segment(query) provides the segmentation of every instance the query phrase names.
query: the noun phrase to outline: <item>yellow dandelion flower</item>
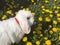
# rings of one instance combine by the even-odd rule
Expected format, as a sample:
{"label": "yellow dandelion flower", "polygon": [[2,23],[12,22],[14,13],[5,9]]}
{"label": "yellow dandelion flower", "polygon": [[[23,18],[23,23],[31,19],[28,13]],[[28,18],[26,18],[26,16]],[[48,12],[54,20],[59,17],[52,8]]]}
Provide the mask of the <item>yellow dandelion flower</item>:
{"label": "yellow dandelion flower", "polygon": [[58,17],[57,20],[60,21],[60,17]]}
{"label": "yellow dandelion flower", "polygon": [[36,5],[36,2],[34,2],[34,5]]}
{"label": "yellow dandelion flower", "polygon": [[12,10],[9,10],[5,13],[12,14]]}
{"label": "yellow dandelion flower", "polygon": [[27,37],[23,37],[23,42],[26,42],[27,41]]}
{"label": "yellow dandelion flower", "polygon": [[29,8],[24,9],[28,11],[29,11]]}
{"label": "yellow dandelion flower", "polygon": [[48,37],[44,37],[44,40],[48,40]]}
{"label": "yellow dandelion flower", "polygon": [[40,34],[40,37],[44,36],[42,35],[44,34]]}
{"label": "yellow dandelion flower", "polygon": [[37,43],[35,44],[40,45],[40,41],[39,40],[35,42]]}
{"label": "yellow dandelion flower", "polygon": [[23,6],[20,7],[23,8]]}
{"label": "yellow dandelion flower", "polygon": [[13,12],[11,15],[12,16],[14,16]]}
{"label": "yellow dandelion flower", "polygon": [[53,0],[56,2],[58,0]]}
{"label": "yellow dandelion flower", "polygon": [[43,5],[40,7],[44,9],[46,7]]}
{"label": "yellow dandelion flower", "polygon": [[53,31],[51,30],[48,32],[51,34],[53,34]]}
{"label": "yellow dandelion flower", "polygon": [[32,45],[32,42],[27,42],[27,44],[25,45]]}
{"label": "yellow dandelion flower", "polygon": [[58,10],[56,10],[55,13],[58,13]]}
{"label": "yellow dandelion flower", "polygon": [[60,31],[59,34],[60,36]]}
{"label": "yellow dandelion flower", "polygon": [[48,3],[50,1],[46,0],[45,1],[45,3]]}
{"label": "yellow dandelion flower", "polygon": [[59,5],[57,8],[58,9],[60,9]]}
{"label": "yellow dandelion flower", "polygon": [[43,20],[42,17],[39,17],[38,20],[41,21]]}
{"label": "yellow dandelion flower", "polygon": [[52,28],[53,32],[57,32],[57,28],[54,27]]}
{"label": "yellow dandelion flower", "polygon": [[45,9],[45,12],[50,12],[50,10],[49,9]]}
{"label": "yellow dandelion flower", "polygon": [[51,45],[51,40],[46,40],[45,43],[47,45]]}
{"label": "yellow dandelion flower", "polygon": [[47,10],[43,8],[42,10],[44,11]]}
{"label": "yellow dandelion flower", "polygon": [[57,16],[60,17],[60,13],[57,13]]}
{"label": "yellow dandelion flower", "polygon": [[60,36],[58,38],[60,41]]}
{"label": "yellow dandelion flower", "polygon": [[60,31],[59,34],[60,36]]}
{"label": "yellow dandelion flower", "polygon": [[60,28],[58,28],[57,29],[60,33]]}
{"label": "yellow dandelion flower", "polygon": [[46,22],[50,22],[52,20],[48,17],[45,18]]}
{"label": "yellow dandelion flower", "polygon": [[33,31],[33,34],[36,34],[36,31]]}
{"label": "yellow dandelion flower", "polygon": [[42,14],[46,13],[42,11]]}
{"label": "yellow dandelion flower", "polygon": [[57,22],[56,20],[55,20],[53,20],[53,24],[55,24],[56,26]]}
{"label": "yellow dandelion flower", "polygon": [[49,28],[52,28],[52,25],[49,25]]}
{"label": "yellow dandelion flower", "polygon": [[51,17],[53,17],[53,14],[48,15]]}
{"label": "yellow dandelion flower", "polygon": [[57,6],[54,6],[54,8],[57,8]]}
{"label": "yellow dandelion flower", "polygon": [[8,17],[5,15],[4,15],[2,16],[2,20],[4,20]]}
{"label": "yellow dandelion flower", "polygon": [[34,0],[31,0],[31,2],[34,2]]}
{"label": "yellow dandelion flower", "polygon": [[35,15],[34,11],[33,13],[32,11],[32,15]]}
{"label": "yellow dandelion flower", "polygon": [[50,9],[49,13],[53,13]]}

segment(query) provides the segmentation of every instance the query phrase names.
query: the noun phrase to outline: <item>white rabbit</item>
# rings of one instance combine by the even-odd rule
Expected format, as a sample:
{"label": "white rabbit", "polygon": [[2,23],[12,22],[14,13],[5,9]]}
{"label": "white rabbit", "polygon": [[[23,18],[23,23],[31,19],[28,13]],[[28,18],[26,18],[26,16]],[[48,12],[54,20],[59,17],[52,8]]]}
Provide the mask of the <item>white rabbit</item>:
{"label": "white rabbit", "polygon": [[24,35],[25,34],[29,34],[31,30],[31,27],[34,21],[34,18],[31,12],[29,11],[21,10],[20,9],[14,18],[12,18],[2,21],[0,21],[0,45],[11,45],[13,43],[17,43],[21,40]]}

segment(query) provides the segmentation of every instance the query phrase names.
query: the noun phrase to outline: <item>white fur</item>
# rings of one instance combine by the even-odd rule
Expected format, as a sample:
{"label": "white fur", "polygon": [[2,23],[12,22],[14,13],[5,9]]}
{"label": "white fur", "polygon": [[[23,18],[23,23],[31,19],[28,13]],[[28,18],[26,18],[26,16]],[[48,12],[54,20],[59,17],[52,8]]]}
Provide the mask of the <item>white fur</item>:
{"label": "white fur", "polygon": [[[33,24],[34,20],[34,18],[31,12],[29,11],[22,10],[18,11],[17,15],[13,18],[8,19],[3,21],[0,21],[0,45],[11,45],[13,43],[17,43],[21,40],[24,35],[25,34],[29,34],[31,30],[31,25]],[[15,18],[17,18],[19,22],[19,24],[16,22]],[[31,19],[26,19],[29,17]]]}

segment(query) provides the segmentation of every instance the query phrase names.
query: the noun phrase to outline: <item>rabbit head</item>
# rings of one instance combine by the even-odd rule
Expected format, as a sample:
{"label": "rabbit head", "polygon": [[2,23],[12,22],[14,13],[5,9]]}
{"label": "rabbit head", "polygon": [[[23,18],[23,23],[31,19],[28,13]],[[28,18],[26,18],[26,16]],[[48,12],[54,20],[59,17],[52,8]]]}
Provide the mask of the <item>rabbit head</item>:
{"label": "rabbit head", "polygon": [[16,18],[17,18],[19,22],[23,32],[27,34],[29,34],[31,30],[31,27],[34,21],[34,18],[31,12],[29,11],[23,10],[19,10],[16,16]]}

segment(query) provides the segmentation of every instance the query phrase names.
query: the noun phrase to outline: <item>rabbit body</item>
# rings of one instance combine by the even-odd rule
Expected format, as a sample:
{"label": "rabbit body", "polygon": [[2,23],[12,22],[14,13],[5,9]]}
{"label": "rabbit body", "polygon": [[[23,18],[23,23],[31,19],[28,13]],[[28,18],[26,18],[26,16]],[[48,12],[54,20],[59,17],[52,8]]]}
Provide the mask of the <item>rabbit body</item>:
{"label": "rabbit body", "polygon": [[[23,10],[19,10],[15,17],[11,18],[6,20],[0,21],[0,45],[11,45],[13,43],[17,43],[21,40],[24,35],[25,34],[29,34],[31,30],[31,27],[34,21],[34,19],[31,12]],[[17,20],[16,21],[16,19],[17,19]],[[17,23],[17,21],[18,21],[18,22]]]}

